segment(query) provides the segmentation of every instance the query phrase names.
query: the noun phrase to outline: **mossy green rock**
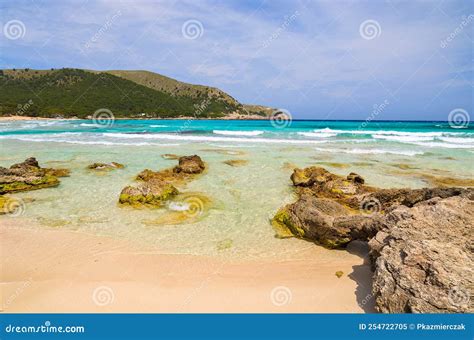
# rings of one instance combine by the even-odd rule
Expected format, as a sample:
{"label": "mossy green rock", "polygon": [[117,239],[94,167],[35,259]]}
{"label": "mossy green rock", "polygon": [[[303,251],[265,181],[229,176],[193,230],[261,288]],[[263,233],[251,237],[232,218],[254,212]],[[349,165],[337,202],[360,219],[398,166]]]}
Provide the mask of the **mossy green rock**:
{"label": "mossy green rock", "polygon": [[128,186],[123,189],[120,195],[119,200],[119,204],[127,204],[133,206],[147,205],[156,206],[161,206],[164,202],[178,194],[179,192],[173,185],[161,182],[157,182],[155,183],[146,183],[136,187],[132,186]]}

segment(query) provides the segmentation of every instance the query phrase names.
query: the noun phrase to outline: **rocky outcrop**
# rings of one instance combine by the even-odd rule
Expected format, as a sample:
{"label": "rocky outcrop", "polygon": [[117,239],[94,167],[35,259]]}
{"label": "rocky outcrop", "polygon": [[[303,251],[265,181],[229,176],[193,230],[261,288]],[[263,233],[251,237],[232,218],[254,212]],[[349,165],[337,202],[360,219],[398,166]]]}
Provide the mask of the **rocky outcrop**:
{"label": "rocky outcrop", "polygon": [[427,313],[450,312],[474,312],[474,301],[470,298],[474,288],[473,230],[474,224],[474,201],[466,195],[442,199],[438,197],[419,203],[412,207],[400,206],[389,213],[383,220],[384,226],[369,243],[375,270],[373,280],[373,292],[376,299],[376,308],[382,312],[395,313],[406,312]]}
{"label": "rocky outcrop", "polygon": [[373,291],[377,309],[382,312],[473,312],[470,296],[474,286],[473,263],[474,189],[466,188],[380,189],[368,186],[360,175],[351,172],[347,177],[335,175],[320,167],[311,167],[304,169],[295,169],[291,177],[298,197],[297,201],[280,209],[271,221],[278,237],[297,237],[314,241],[329,248],[340,248],[355,240],[369,242],[371,259],[375,270]]}
{"label": "rocky outcrop", "polygon": [[59,169],[41,168],[38,162],[35,158],[32,157],[25,160],[24,162],[12,165],[10,168],[6,168],[0,167],[0,194],[31,190],[57,186],[60,182],[58,177],[62,177],[69,176],[69,169]]}
{"label": "rocky outcrop", "polygon": [[162,206],[165,202],[179,193],[178,189],[175,186],[183,185],[192,179],[198,174],[204,172],[205,164],[198,155],[179,157],[179,164],[173,168],[156,171],[146,169],[139,173],[136,178],[139,183],[137,186],[128,186],[123,189],[119,197],[119,203],[123,205],[129,205],[135,207],[139,207],[144,205],[158,207]]}
{"label": "rocky outcrop", "polygon": [[101,171],[106,171],[118,169],[121,169],[125,167],[124,165],[116,162],[111,162],[109,163],[94,163],[87,166],[87,169]]}
{"label": "rocky outcrop", "polygon": [[205,164],[204,163],[199,156],[195,155],[191,155],[193,156],[184,156],[179,158],[179,164],[173,170],[177,173],[194,174],[198,174],[203,172],[205,168]]}

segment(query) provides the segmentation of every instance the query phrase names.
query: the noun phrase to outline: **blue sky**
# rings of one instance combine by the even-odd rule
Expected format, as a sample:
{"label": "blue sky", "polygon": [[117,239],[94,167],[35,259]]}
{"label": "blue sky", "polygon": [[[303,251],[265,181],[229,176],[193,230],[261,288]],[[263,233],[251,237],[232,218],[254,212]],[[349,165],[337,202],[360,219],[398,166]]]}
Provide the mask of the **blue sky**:
{"label": "blue sky", "polygon": [[[66,1],[9,1],[1,0],[0,17],[3,30],[0,41],[0,68],[50,68],[73,67],[91,69],[138,69],[154,71],[183,81],[219,87],[242,102],[260,104],[289,110],[294,118],[321,119],[391,119],[446,120],[450,111],[459,107],[473,115],[474,6],[472,1],[260,1],[119,1],[96,1],[88,0]],[[7,31],[13,19],[21,22],[20,33]],[[374,106],[383,106],[374,116]]]}

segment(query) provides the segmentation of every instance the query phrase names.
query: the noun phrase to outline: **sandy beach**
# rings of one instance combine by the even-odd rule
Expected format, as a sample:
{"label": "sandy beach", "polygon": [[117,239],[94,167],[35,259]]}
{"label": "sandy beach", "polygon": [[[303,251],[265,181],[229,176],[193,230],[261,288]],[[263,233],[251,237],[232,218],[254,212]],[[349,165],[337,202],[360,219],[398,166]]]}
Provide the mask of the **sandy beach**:
{"label": "sandy beach", "polygon": [[[164,255],[127,241],[68,231],[48,229],[30,229],[18,219],[2,219],[1,230],[2,258],[2,304],[4,312],[357,312],[371,311],[371,305],[362,301],[370,291],[370,270],[359,255],[341,251],[338,263],[324,263],[319,260],[324,252],[330,251],[316,245],[302,254],[302,260],[283,261],[274,259],[236,261],[192,255]],[[340,279],[334,274],[339,269],[345,274]]]}

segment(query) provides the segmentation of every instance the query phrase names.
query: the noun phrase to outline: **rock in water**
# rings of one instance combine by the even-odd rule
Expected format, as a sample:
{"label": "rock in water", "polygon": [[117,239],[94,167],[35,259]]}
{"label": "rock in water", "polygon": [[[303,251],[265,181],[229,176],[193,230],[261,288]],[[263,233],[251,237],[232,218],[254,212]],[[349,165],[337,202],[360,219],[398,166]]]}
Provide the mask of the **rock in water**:
{"label": "rock in water", "polygon": [[128,186],[123,189],[119,198],[119,203],[136,207],[143,205],[161,207],[164,202],[177,195],[179,192],[175,185],[184,184],[200,173],[205,169],[205,164],[198,155],[179,157],[179,163],[176,167],[159,171],[155,171],[146,169],[139,173],[136,178],[140,183],[136,186]]}
{"label": "rock in water", "polygon": [[69,169],[57,169],[41,168],[35,158],[32,157],[25,160],[24,162],[12,165],[10,168],[4,168],[0,167],[0,194],[31,190],[57,186],[60,182],[57,177],[69,176]]}
{"label": "rock in water", "polygon": [[174,196],[178,194],[178,190],[172,185],[165,182],[159,181],[150,181],[136,187],[130,186],[125,187],[122,191],[119,198],[119,203],[123,204],[127,204],[134,206],[146,204],[150,205],[159,206],[164,202]]}
{"label": "rock in water", "polygon": [[373,290],[376,301],[376,308],[381,312],[393,313],[414,312],[418,313],[461,312],[474,312],[474,302],[471,298],[474,286],[473,236],[474,218],[474,201],[466,197],[457,196],[444,199],[436,198],[422,202],[410,208],[403,206],[396,208],[384,218],[384,228],[369,243],[375,268]]}
{"label": "rock in water", "polygon": [[87,168],[91,170],[98,170],[105,171],[117,169],[121,169],[125,167],[124,165],[116,162],[112,162],[108,163],[96,163],[90,164]]}
{"label": "rock in water", "polygon": [[200,157],[196,155],[191,155],[193,156],[184,156],[179,158],[179,165],[174,168],[174,171],[178,173],[182,172],[188,174],[197,174],[202,173],[205,168],[204,162],[202,161]]}
{"label": "rock in water", "polygon": [[305,169],[295,169],[291,179],[298,195],[297,201],[280,209],[271,221],[278,237],[298,237],[314,241],[329,248],[343,247],[353,240],[369,241],[370,255],[375,273],[373,287],[376,307],[379,311],[392,313],[413,312],[427,313],[442,312],[474,312],[472,294],[474,284],[473,236],[474,216],[474,188],[379,189],[364,185],[363,178],[352,172],[345,178],[331,173],[320,167],[310,167]]}

